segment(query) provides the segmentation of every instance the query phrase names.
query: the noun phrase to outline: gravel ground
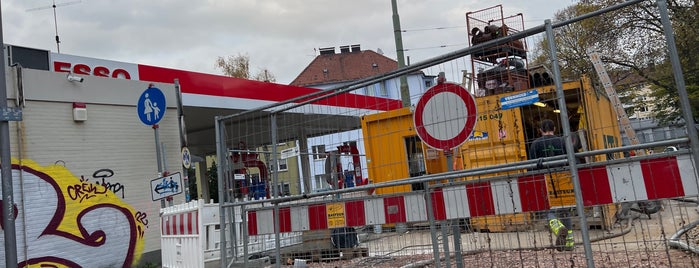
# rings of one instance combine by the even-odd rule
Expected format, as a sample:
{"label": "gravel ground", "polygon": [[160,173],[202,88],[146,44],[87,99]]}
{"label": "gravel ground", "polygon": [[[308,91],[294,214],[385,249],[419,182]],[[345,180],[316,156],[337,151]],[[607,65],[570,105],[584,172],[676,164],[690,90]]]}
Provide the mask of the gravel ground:
{"label": "gravel ground", "polygon": [[[609,235],[609,239],[600,240],[592,243],[593,261],[595,267],[699,267],[699,254],[670,247],[666,241],[683,226],[699,219],[695,204],[671,203],[666,204],[664,210],[650,218],[644,215],[635,218],[632,225],[609,231],[590,231],[590,237],[594,240],[596,235]],[[560,252],[550,248],[539,248],[550,244],[549,233],[535,232],[511,233],[474,233],[462,234],[463,247],[463,267],[588,267],[582,244],[578,244],[575,250]],[[358,267],[399,268],[436,267],[428,240],[423,237],[430,232],[420,233],[416,231],[409,234],[384,233],[373,241],[361,244],[369,248],[370,256],[331,262],[309,262],[305,265],[285,265],[281,267],[319,267],[346,268]],[[694,227],[680,237],[680,241],[699,249],[699,227]],[[423,248],[402,252],[399,256],[389,245],[399,244],[405,249],[405,241],[419,241]],[[537,240],[538,248],[524,245],[516,246],[517,240],[527,241]],[[457,267],[453,255],[449,261],[449,266],[443,257],[440,262],[440,267]],[[580,241],[580,235],[578,231],[576,241]]]}
{"label": "gravel ground", "polygon": [[[487,252],[464,256],[463,261],[463,267],[587,267],[584,251],[580,250],[569,252],[560,252],[548,249],[539,251],[509,251]],[[691,267],[699,267],[699,257],[687,252],[677,250],[667,251],[640,252],[594,252],[594,267],[596,267]],[[339,268],[366,267],[386,268],[405,267],[435,267],[431,255],[413,255],[415,256],[381,257],[367,257],[344,261],[339,261],[328,263],[310,263],[306,267],[335,267]],[[457,267],[452,258],[450,267]],[[442,260],[441,267],[445,267],[446,263]]]}

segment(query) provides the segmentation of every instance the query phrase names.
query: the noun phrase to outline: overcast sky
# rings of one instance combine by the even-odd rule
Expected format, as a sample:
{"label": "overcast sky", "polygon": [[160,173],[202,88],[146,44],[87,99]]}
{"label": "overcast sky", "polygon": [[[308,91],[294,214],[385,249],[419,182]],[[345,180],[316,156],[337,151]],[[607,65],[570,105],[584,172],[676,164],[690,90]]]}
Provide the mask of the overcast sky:
{"label": "overcast sky", "polygon": [[[318,48],[359,44],[363,50],[382,50],[387,57],[396,59],[392,20],[391,0],[338,1],[334,0],[125,0],[56,0],[56,11],[61,53],[104,59],[216,74],[222,73],[215,66],[216,57],[246,54],[250,57],[252,73],[267,67],[276,77],[278,83],[288,84],[314,59]],[[403,36],[403,43],[411,62],[417,62],[465,47],[468,45],[465,13],[502,4],[504,15],[523,14],[525,28],[541,25],[557,11],[574,4],[574,0],[504,0],[500,2],[468,0],[397,0]],[[52,0],[6,0],[1,2],[3,43],[57,51]]]}

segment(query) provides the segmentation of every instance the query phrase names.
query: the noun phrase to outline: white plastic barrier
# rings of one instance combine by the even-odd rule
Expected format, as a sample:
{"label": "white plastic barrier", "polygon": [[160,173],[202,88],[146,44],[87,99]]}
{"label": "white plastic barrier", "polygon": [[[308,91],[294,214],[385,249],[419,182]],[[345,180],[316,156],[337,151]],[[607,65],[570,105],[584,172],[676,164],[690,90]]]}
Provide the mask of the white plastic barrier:
{"label": "white plastic barrier", "polygon": [[[215,203],[205,203],[200,200],[161,209],[161,249],[162,267],[171,268],[179,268],[200,267],[217,266],[220,259],[220,232],[219,205]],[[248,254],[271,251],[275,249],[275,234],[270,234],[250,236],[248,240]],[[302,233],[298,232],[280,233],[280,246],[285,247],[302,243]],[[235,244],[237,248],[238,257],[242,258],[244,253],[244,243],[241,237],[242,218],[236,217],[235,226],[238,239]],[[240,207],[235,207],[235,215],[241,215]],[[231,237],[228,233],[226,237]]]}
{"label": "white plastic barrier", "polygon": [[163,267],[204,267],[204,251],[206,247],[206,234],[204,222],[218,221],[218,217],[212,220],[211,213],[206,213],[211,209],[218,209],[218,206],[208,208],[203,201],[193,201],[191,202],[161,209],[161,255]]}

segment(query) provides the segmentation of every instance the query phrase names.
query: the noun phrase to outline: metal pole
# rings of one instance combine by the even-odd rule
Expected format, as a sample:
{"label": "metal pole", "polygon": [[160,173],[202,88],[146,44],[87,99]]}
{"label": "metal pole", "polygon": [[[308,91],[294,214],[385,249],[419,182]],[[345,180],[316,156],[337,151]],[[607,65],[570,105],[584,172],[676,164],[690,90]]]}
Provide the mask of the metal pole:
{"label": "metal pole", "polygon": [[[9,121],[2,119],[0,122],[0,167],[2,175],[2,208],[5,255],[5,266],[9,268],[17,268],[17,254],[15,216],[14,211],[13,181],[11,165],[11,156],[9,132]],[[8,108],[7,103],[6,68],[7,65],[4,57],[0,62],[0,112],[5,112]],[[2,19],[0,15],[0,44],[4,44],[2,29]]]}
{"label": "metal pole", "polygon": [[[168,176],[172,174],[169,170],[167,163],[167,148],[165,143],[161,143],[161,155],[162,159],[161,160],[163,164],[163,175],[167,174]],[[169,197],[165,198],[167,201],[167,206],[173,206],[173,200],[172,196],[167,196]]]}
{"label": "metal pole", "polygon": [[215,116],[215,131],[216,137],[215,137],[217,149],[217,158],[218,166],[217,170],[218,186],[218,196],[220,223],[220,268],[226,268],[228,260],[227,257],[226,225],[226,221],[224,204],[227,199],[224,193],[224,169],[227,165],[227,158],[228,152],[224,143],[222,143],[223,133],[223,123],[220,118],[220,116]]}
{"label": "metal pole", "polygon": [[443,250],[444,254],[445,263],[445,267],[451,267],[449,240],[447,221],[445,220],[440,223],[441,226]]}
{"label": "metal pole", "polygon": [[685,122],[692,153],[695,165],[699,163],[699,135],[695,126],[693,115],[686,88],[682,70],[675,42],[672,28],[667,8],[667,4],[665,0],[657,0],[657,4],[659,11],[668,48],[668,52],[671,63],[675,81],[677,88],[680,104]]}
{"label": "metal pole", "polygon": [[565,95],[563,91],[559,65],[557,60],[556,49],[552,25],[550,20],[546,20],[545,25],[552,64],[553,73],[556,90],[557,101],[560,108],[560,114],[568,161],[570,169],[571,177],[573,183],[576,206],[580,220],[581,231],[585,252],[587,267],[594,268],[594,263],[588,230],[586,216],[584,212],[583,200],[582,196],[573,144],[571,139],[569,138],[571,134],[570,129],[570,123],[568,120],[568,112],[566,108]]}
{"label": "metal pole", "polygon": [[439,247],[437,235],[436,225],[434,217],[434,213],[432,203],[432,199],[428,182],[422,182],[424,190],[425,190],[424,197],[426,204],[432,242],[433,252],[433,256],[435,263],[435,267],[441,267],[440,255],[439,251]]}
{"label": "metal pole", "polygon": [[[450,253],[449,244],[448,225],[447,227],[448,220],[445,220],[441,222],[442,235],[443,239],[443,244],[445,263],[445,267],[451,267]],[[452,157],[451,152],[450,150],[445,150],[444,153],[445,153],[448,170],[448,171],[452,171],[452,167],[453,161]],[[453,182],[453,179],[450,179],[450,182]]]}
{"label": "metal pole", "polygon": [[[399,68],[405,67],[405,60],[400,23],[400,19],[398,13],[396,0],[392,0],[391,3],[392,4],[394,35],[397,55],[398,67]],[[411,105],[410,100],[410,94],[407,82],[407,77],[403,74],[400,78],[400,91],[402,103],[402,107],[408,107]]]}
{"label": "metal pole", "polygon": [[[163,175],[163,171],[161,159],[160,141],[159,138],[159,125],[155,123],[152,127],[154,131],[154,138],[156,146],[156,158],[158,174],[158,177],[161,177]],[[161,209],[166,207],[165,199],[161,198],[160,201],[161,205]]]}
{"label": "metal pole", "polygon": [[[272,149],[271,160],[272,158],[272,198],[275,199],[279,197],[278,188],[277,190],[278,180],[278,167],[277,163],[278,159],[277,152],[277,127],[276,114],[272,112],[270,119]],[[279,206],[278,202],[274,202],[274,212],[275,218],[274,222],[275,238],[275,253],[276,263],[275,267],[281,267],[281,256],[280,249],[281,245],[280,241]]]}
{"label": "metal pole", "polygon": [[[176,92],[177,108],[178,119],[178,123],[180,138],[180,150],[182,151],[183,148],[187,147],[187,138],[185,129],[186,129],[184,118],[182,100],[181,91],[179,81],[179,79],[174,79],[174,83]],[[189,181],[188,172],[189,168],[184,166],[183,162],[183,171],[184,185],[185,201],[188,202],[191,200],[189,188]]]}
{"label": "metal pole", "polygon": [[[458,268],[463,268],[463,262],[461,244],[461,232],[458,220],[453,220],[452,223],[453,241],[454,245],[455,263]],[[454,171],[453,166],[453,151],[451,150],[444,151],[446,158],[448,171]],[[453,179],[450,179],[450,183],[454,181]]]}

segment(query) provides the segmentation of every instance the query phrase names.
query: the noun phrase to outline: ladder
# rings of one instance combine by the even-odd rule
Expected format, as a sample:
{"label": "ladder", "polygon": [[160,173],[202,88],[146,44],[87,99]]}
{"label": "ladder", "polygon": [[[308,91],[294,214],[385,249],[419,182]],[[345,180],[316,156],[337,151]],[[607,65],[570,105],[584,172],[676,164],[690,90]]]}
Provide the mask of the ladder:
{"label": "ladder", "polygon": [[587,52],[603,86],[613,105],[616,111],[617,117],[626,135],[629,139],[632,146],[640,143],[637,138],[635,131],[632,127],[629,119],[624,109],[609,77],[598,53],[592,49],[588,49]]}

